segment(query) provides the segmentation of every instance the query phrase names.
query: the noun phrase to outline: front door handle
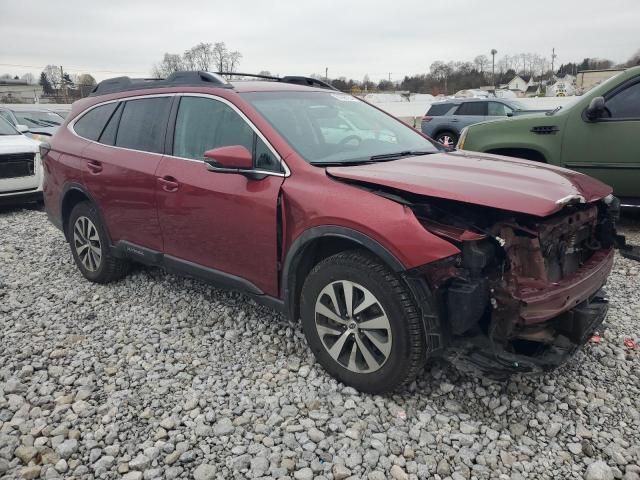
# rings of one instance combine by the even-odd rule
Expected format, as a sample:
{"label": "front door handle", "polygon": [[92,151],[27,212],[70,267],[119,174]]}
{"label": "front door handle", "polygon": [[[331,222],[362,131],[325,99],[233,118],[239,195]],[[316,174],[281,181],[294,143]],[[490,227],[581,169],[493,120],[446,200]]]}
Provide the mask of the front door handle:
{"label": "front door handle", "polygon": [[174,177],[168,176],[164,176],[166,177],[161,177],[157,179],[159,184],[161,185],[164,191],[170,192],[174,192],[178,190],[179,184]]}
{"label": "front door handle", "polygon": [[90,160],[86,163],[88,168],[93,174],[97,174],[101,172],[103,168],[101,162],[99,162],[94,160]]}

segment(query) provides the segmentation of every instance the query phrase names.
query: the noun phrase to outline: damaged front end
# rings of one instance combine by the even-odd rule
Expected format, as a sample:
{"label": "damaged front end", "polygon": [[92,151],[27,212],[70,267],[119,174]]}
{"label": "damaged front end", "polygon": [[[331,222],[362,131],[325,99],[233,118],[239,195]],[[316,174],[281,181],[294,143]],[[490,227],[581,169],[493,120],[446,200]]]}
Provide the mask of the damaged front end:
{"label": "damaged front end", "polygon": [[461,250],[460,254],[410,272],[414,276],[419,276],[427,282],[434,298],[443,332],[444,356],[461,369],[498,377],[514,373],[532,373],[550,370],[563,363],[579,349],[602,324],[607,314],[607,300],[602,288],[613,265],[615,247],[625,248],[624,238],[616,234],[615,225],[618,214],[618,202],[613,196],[597,202],[567,205],[558,213],[544,218],[438,199],[414,199],[409,205],[427,230],[454,243]]}

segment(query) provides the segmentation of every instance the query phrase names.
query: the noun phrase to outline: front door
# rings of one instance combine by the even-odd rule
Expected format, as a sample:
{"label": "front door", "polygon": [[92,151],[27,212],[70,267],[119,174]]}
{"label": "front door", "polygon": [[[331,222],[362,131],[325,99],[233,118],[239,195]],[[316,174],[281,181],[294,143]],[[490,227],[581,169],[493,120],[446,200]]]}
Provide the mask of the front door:
{"label": "front door", "polygon": [[637,77],[613,89],[605,95],[606,112],[604,117],[590,122],[584,115],[584,109],[574,109],[566,124],[562,149],[562,164],[567,168],[573,169],[597,178],[613,187],[615,194],[620,197],[640,197],[640,142],[638,138],[640,134],[640,78]]}
{"label": "front door", "polygon": [[[278,295],[278,257],[277,222],[278,196],[284,177],[277,154],[268,146],[236,108],[224,100],[208,96],[184,95],[180,101],[173,130],[173,154],[164,157],[156,174],[158,183],[157,190],[158,212],[164,240],[164,253],[167,260],[185,261],[197,268],[203,267],[246,280],[271,296]],[[206,150],[229,145],[243,145],[253,152],[255,167],[270,173],[260,180],[251,179],[239,174],[207,171],[203,155]]]}

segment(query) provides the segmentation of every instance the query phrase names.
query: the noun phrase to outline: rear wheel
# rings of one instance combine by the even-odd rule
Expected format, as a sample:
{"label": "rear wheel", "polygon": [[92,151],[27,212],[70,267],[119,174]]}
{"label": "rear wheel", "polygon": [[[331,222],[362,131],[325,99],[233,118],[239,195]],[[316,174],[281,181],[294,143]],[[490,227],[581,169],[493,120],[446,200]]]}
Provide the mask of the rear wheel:
{"label": "rear wheel", "polygon": [[301,312],[304,332],[308,342],[318,361],[329,373],[344,383],[364,392],[379,393],[393,390],[413,380],[424,363],[426,352],[420,317],[410,293],[399,277],[373,256],[363,251],[349,251],[339,253],[320,262],[309,274],[304,284],[301,299]]}
{"label": "rear wheel", "polygon": [[452,148],[457,144],[458,140],[458,135],[450,131],[445,131],[438,134],[435,138],[436,141],[445,146]]}
{"label": "rear wheel", "polygon": [[88,280],[98,283],[107,283],[118,280],[126,275],[128,268],[128,261],[115,257],[111,251],[107,236],[95,206],[88,202],[81,202],[76,205],[71,212],[67,227],[67,236],[75,263],[81,272]]}

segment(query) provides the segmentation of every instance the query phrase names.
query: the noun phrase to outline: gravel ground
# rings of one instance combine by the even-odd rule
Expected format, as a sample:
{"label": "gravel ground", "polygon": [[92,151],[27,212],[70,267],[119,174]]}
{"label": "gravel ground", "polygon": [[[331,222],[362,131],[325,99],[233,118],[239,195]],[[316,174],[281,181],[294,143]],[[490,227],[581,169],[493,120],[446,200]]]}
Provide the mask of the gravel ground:
{"label": "gravel ground", "polygon": [[[62,236],[40,211],[0,211],[0,479],[13,478],[194,478],[198,480],[220,478],[433,479],[640,479],[640,353],[622,345],[627,336],[640,342],[639,265],[618,257],[608,287],[611,298],[609,325],[601,343],[590,345],[571,362],[552,374],[500,383],[464,376],[448,365],[436,363],[403,393],[390,396],[366,396],[335,382],[314,361],[298,325],[240,295],[216,290],[194,280],[168,275],[157,269],[138,268],[120,283],[102,287],[85,281],[74,265]],[[640,228],[634,223],[627,231],[640,244]]]}

